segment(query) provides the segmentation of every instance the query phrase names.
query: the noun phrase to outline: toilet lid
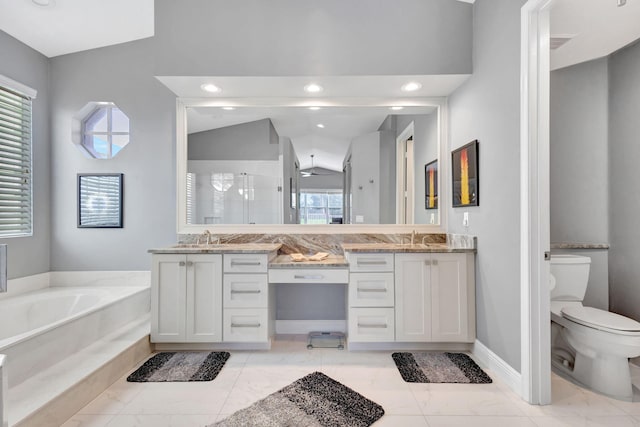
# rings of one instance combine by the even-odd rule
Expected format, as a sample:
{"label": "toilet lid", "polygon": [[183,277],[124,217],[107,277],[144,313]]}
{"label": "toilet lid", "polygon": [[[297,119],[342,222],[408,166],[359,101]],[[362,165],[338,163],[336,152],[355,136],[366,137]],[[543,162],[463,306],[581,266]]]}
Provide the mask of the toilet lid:
{"label": "toilet lid", "polygon": [[631,333],[636,332],[640,332],[640,323],[632,319],[613,313],[591,307],[577,306],[572,306],[568,307],[563,307],[561,311],[563,316],[577,323],[597,329]]}

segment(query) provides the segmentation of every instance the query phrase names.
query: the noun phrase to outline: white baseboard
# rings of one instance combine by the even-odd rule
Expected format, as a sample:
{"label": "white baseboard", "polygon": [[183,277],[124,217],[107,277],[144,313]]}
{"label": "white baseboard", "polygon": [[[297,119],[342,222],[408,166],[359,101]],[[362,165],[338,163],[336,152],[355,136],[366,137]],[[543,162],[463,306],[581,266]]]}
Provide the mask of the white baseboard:
{"label": "white baseboard", "polygon": [[514,391],[517,395],[522,396],[522,380],[521,373],[517,372],[517,371],[478,340],[473,343],[472,353],[476,360],[480,364],[491,370],[497,377]]}
{"label": "white baseboard", "polygon": [[276,334],[306,334],[315,331],[320,331],[341,332],[346,333],[347,329],[347,325],[346,320],[276,320],[275,325],[275,330]]}

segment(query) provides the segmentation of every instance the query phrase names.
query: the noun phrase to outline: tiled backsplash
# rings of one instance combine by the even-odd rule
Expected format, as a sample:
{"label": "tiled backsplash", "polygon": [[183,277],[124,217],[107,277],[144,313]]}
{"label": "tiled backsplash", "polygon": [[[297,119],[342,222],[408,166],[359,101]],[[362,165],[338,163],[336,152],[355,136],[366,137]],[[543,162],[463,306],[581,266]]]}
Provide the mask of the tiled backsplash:
{"label": "tiled backsplash", "polygon": [[[410,243],[412,234],[404,234],[211,234],[211,241],[216,242],[219,237],[221,243],[280,243],[284,246],[279,251],[284,254],[297,253],[310,254],[323,251],[338,254],[343,254],[341,243]],[[417,234],[414,239],[414,243],[422,243],[424,237],[424,243],[445,243],[447,239],[445,234]],[[179,243],[195,243],[199,240],[203,241],[202,235],[194,234],[179,235]]]}

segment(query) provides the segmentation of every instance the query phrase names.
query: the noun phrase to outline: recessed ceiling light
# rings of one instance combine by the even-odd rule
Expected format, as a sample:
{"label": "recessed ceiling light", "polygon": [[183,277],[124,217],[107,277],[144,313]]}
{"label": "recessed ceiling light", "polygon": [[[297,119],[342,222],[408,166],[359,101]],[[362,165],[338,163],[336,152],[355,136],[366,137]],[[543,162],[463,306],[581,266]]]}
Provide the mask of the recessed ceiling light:
{"label": "recessed ceiling light", "polygon": [[317,93],[322,91],[323,89],[323,87],[315,83],[313,83],[306,85],[304,88],[305,91],[309,93]]}
{"label": "recessed ceiling light", "polygon": [[221,92],[221,88],[213,84],[209,83],[205,84],[202,84],[201,87],[202,90],[212,93],[216,93]]}
{"label": "recessed ceiling light", "polygon": [[223,110],[232,111],[230,110],[235,110],[235,107],[227,106],[226,107],[222,107]]}
{"label": "recessed ceiling light", "polygon": [[401,90],[406,92],[410,92],[415,91],[421,88],[423,86],[419,83],[415,82],[409,82],[401,87]]}
{"label": "recessed ceiling light", "polygon": [[319,128],[324,128],[325,127],[324,124],[317,124],[316,126]]}
{"label": "recessed ceiling light", "polygon": [[316,106],[312,106],[307,108],[310,110],[314,110],[313,111],[319,110],[322,108],[317,106]]}
{"label": "recessed ceiling light", "polygon": [[32,2],[36,5],[43,7],[53,7],[55,4],[55,0],[32,0]]}
{"label": "recessed ceiling light", "polygon": [[390,109],[395,111],[400,110],[401,110],[405,107],[401,106],[394,106],[390,107]]}

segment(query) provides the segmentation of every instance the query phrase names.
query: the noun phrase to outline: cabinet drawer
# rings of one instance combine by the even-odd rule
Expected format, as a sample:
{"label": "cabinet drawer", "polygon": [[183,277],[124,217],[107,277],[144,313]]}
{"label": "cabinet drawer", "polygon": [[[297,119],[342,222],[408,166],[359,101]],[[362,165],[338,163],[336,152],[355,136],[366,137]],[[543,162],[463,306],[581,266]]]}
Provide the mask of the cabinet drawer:
{"label": "cabinet drawer", "polygon": [[393,272],[394,268],[394,257],[393,253],[356,253],[348,252],[347,255],[349,266],[351,272]]}
{"label": "cabinet drawer", "polygon": [[394,307],[394,273],[353,273],[350,275],[349,288],[349,307]]}
{"label": "cabinet drawer", "polygon": [[223,262],[224,264],[223,269],[224,273],[266,273],[268,266],[268,258],[267,254],[224,254]]}
{"label": "cabinet drawer", "polygon": [[223,342],[264,342],[268,340],[268,309],[240,308],[223,309]]}
{"label": "cabinet drawer", "polygon": [[267,308],[268,300],[268,286],[266,274],[225,274],[223,284],[223,304],[224,308]]}
{"label": "cabinet drawer", "polygon": [[323,268],[313,269],[300,268],[296,269],[269,269],[269,283],[319,283],[338,284],[343,283],[345,284],[349,282],[349,272],[345,269],[333,269]]}
{"label": "cabinet drawer", "polygon": [[393,342],[395,338],[394,308],[351,308],[349,311],[349,331],[348,340],[354,342]]}

